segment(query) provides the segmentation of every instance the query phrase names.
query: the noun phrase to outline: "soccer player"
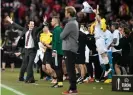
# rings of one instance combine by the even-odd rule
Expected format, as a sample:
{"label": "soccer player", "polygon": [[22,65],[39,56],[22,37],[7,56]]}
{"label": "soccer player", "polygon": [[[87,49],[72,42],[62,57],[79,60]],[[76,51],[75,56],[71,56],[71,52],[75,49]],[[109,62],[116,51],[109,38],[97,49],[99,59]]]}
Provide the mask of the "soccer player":
{"label": "soccer player", "polygon": [[109,72],[110,74],[111,69],[108,63],[109,63],[109,61],[107,53],[107,48],[105,44],[105,41],[103,36],[103,32],[105,32],[106,26],[106,21],[103,17],[103,14],[101,13],[99,13],[98,9],[99,9],[97,6],[97,10],[93,11],[96,13],[96,22],[94,32],[94,36],[96,41],[96,45],[100,60],[102,60],[102,61],[105,66],[106,70],[104,76],[105,78],[108,74]]}
{"label": "soccer player", "polygon": [[[112,81],[112,76],[114,73],[114,71],[112,59],[112,51],[111,47],[109,48],[108,48],[112,42],[113,40],[113,36],[111,32],[112,31],[110,31],[106,28],[105,32],[103,32],[105,43],[107,50],[108,57],[109,59],[109,64],[112,70],[111,73],[108,74],[108,76],[107,80],[104,81],[104,83],[111,83]],[[103,68],[104,70],[104,67]]]}

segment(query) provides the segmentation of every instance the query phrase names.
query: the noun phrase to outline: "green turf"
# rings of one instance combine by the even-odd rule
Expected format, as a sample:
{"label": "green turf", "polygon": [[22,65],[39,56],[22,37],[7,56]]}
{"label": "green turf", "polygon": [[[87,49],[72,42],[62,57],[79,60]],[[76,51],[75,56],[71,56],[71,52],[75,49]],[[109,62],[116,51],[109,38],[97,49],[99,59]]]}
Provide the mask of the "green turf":
{"label": "green turf", "polygon": [[11,92],[11,91],[6,89],[2,87],[1,90],[1,95],[17,95],[13,92]]}
{"label": "green turf", "polygon": [[[36,74],[35,72],[35,77],[38,81],[37,80],[36,84],[26,84],[23,82],[16,81],[18,80],[19,70],[20,69],[15,69],[15,71],[14,72],[10,72],[9,68],[8,70],[7,68],[6,71],[1,73],[2,78],[1,80],[2,84],[9,86],[16,90],[17,90],[27,95],[61,95],[61,92],[67,89],[69,85],[67,80],[64,83],[64,87],[62,88],[50,88],[51,84],[50,81],[39,80],[39,74]],[[82,84],[78,85],[78,89],[79,93],[78,95],[133,95],[133,92],[113,92],[111,89],[111,84],[97,83],[90,83],[86,84]],[[3,89],[2,93],[6,92]],[[102,87],[103,87],[103,89],[99,89]],[[2,94],[5,95],[7,94]],[[8,94],[11,95],[13,94]],[[39,85],[36,85],[37,84]],[[97,89],[94,89],[95,88]]]}

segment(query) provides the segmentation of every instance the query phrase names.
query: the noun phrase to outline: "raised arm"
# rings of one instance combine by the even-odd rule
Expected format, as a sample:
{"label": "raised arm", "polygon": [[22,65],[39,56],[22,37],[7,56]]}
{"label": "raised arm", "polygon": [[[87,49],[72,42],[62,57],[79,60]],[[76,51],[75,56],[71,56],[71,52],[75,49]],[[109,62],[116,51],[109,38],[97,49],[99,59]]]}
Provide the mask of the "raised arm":
{"label": "raised arm", "polygon": [[47,22],[47,18],[46,15],[43,19],[43,23],[38,27],[36,29],[37,31],[35,32],[40,31],[44,28],[43,27],[47,24],[46,20]]}
{"label": "raised arm", "polygon": [[14,22],[13,21],[8,15],[6,18],[6,20],[11,24],[13,24],[11,25],[18,29],[22,31],[24,30],[24,27],[21,26]]}
{"label": "raised arm", "polygon": [[41,31],[43,28],[45,24],[44,22],[43,24],[42,24],[38,27],[36,27],[36,32]]}
{"label": "raised arm", "polygon": [[97,5],[97,9],[92,10],[95,14],[95,21],[99,23],[100,23],[100,19],[101,20],[99,16],[99,5]]}

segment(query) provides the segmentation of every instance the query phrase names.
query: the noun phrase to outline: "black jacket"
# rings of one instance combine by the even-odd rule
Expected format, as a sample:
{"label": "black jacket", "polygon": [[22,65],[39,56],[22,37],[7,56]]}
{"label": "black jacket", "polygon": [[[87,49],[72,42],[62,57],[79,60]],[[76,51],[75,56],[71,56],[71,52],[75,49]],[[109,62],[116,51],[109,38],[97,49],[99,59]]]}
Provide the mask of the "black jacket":
{"label": "black jacket", "polygon": [[78,46],[79,44],[78,53],[82,53],[85,54],[85,50],[86,42],[86,34],[82,33],[84,32],[79,31]]}
{"label": "black jacket", "polygon": [[92,55],[97,54],[99,53],[97,52],[96,48],[94,35],[88,34],[86,38],[87,38],[86,41],[86,43],[89,49],[92,51]]}
{"label": "black jacket", "polygon": [[[18,45],[16,46],[24,48],[25,44],[25,35],[28,30],[27,28],[22,27],[19,25],[15,23],[11,24],[13,25],[13,27],[18,29],[22,31],[23,31],[23,32],[21,36],[19,42],[18,40]],[[37,51],[38,47],[37,36],[39,31],[41,31],[43,29],[44,25],[42,24],[41,26],[33,28],[32,33],[33,34],[31,34],[34,41],[35,48]]]}

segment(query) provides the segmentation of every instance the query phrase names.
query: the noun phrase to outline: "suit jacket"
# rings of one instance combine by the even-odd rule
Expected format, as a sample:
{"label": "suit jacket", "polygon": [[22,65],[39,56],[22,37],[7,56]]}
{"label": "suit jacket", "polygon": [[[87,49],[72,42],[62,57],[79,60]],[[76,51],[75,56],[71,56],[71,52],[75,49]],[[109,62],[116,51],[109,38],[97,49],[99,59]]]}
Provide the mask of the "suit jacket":
{"label": "suit jacket", "polygon": [[[24,32],[22,34],[21,36],[19,42],[18,40],[18,45],[17,46],[19,47],[23,47],[24,49],[25,43],[25,35],[28,30],[27,28],[23,27],[22,27],[19,25],[15,23],[11,24],[13,25],[13,27],[18,29]],[[42,30],[44,26],[43,24],[38,27],[33,28],[33,29],[31,34],[34,42],[35,47],[36,51],[38,47],[37,36],[38,32]]]}
{"label": "suit jacket", "polygon": [[62,46],[62,40],[60,39],[60,35],[62,31],[62,28],[60,26],[56,26],[53,31],[52,45],[52,50],[56,50],[57,52],[57,54],[63,55]]}

